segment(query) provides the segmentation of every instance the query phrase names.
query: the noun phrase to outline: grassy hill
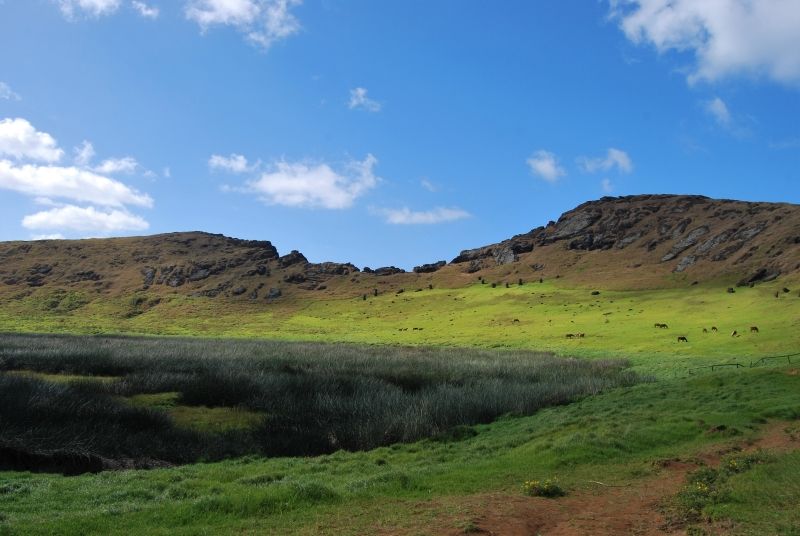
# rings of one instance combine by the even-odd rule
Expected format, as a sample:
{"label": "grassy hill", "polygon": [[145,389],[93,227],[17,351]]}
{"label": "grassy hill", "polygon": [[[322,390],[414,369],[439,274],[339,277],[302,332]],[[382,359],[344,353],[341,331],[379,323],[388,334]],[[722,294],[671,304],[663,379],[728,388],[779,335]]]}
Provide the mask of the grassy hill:
{"label": "grassy hill", "polygon": [[[297,251],[281,256],[270,243],[195,233],[95,240],[0,243],[0,331],[102,335],[115,334],[186,336],[192,339],[0,336],[0,385],[27,395],[32,403],[0,410],[0,427],[19,449],[33,444],[41,456],[57,456],[58,437],[67,438],[89,457],[143,455],[157,446],[160,459],[118,464],[155,468],[147,471],[112,471],[69,477],[20,471],[0,473],[0,534],[627,534],[797,534],[800,462],[800,356],[758,360],[798,352],[800,333],[800,206],[716,200],[695,196],[637,196],[591,201],[532,231],[406,272],[393,267],[367,269],[344,263],[311,263]],[[623,381],[571,392],[567,400],[536,391],[544,403],[522,411],[511,389],[538,389],[540,356],[529,350],[590,358],[580,369],[592,376],[610,359],[627,358],[633,370],[613,366]],[[321,456],[264,457],[263,446],[282,434],[253,435],[277,418],[291,418],[283,424],[306,445],[310,436],[326,445]],[[397,415],[428,415],[437,426],[398,443],[386,434]],[[552,500],[526,494],[552,478],[567,496]],[[362,426],[372,431],[370,442],[335,442]],[[30,426],[26,415],[38,412],[63,416]],[[544,356],[549,367],[575,362]],[[128,442],[107,441],[109,435],[137,438]],[[422,378],[432,384],[422,389],[408,387]],[[577,378],[548,382],[548,390]],[[291,413],[297,404],[318,409]],[[380,404],[365,393],[382,392]],[[301,435],[308,425],[317,435]]]}
{"label": "grassy hill", "polygon": [[[754,358],[800,347],[800,209],[797,205],[713,200],[698,196],[642,196],[602,199],[584,204],[545,226],[493,245],[463,251],[453,262],[422,265],[409,274],[392,267],[365,269],[342,263],[310,263],[298,251],[281,256],[269,242],[240,240],[202,233],[180,233],[142,237],[70,241],[13,242],[0,244],[0,331],[148,334],[291,339],[401,344],[533,348],[580,355],[622,354],[633,356],[665,356],[681,360],[691,358]],[[759,334],[750,334],[751,325],[759,327]],[[666,322],[668,331],[652,327]],[[686,336],[688,343],[678,343],[677,336]],[[566,338],[581,332],[585,337]]]}

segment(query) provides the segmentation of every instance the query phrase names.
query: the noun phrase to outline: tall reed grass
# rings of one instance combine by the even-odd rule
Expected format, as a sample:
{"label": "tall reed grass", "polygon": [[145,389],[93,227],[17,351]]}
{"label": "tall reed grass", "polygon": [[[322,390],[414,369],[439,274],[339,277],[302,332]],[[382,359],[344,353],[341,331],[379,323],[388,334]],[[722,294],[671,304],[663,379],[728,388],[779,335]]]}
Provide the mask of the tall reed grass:
{"label": "tall reed grass", "polygon": [[[116,376],[117,380],[55,384],[39,379],[0,374],[0,447],[9,446],[31,452],[69,450],[111,457],[149,457],[178,463],[252,453],[275,456],[313,455],[342,449],[358,450],[430,437],[444,437],[455,427],[489,422],[502,415],[528,415],[544,407],[568,403],[578,398],[640,381],[624,360],[579,360],[535,352],[278,342],[271,341],[15,335],[0,335],[0,371],[22,370],[90,376]],[[263,413],[264,419],[250,430],[210,434],[180,429],[159,410],[131,406],[122,399],[140,393],[179,392],[179,405],[239,407]]]}

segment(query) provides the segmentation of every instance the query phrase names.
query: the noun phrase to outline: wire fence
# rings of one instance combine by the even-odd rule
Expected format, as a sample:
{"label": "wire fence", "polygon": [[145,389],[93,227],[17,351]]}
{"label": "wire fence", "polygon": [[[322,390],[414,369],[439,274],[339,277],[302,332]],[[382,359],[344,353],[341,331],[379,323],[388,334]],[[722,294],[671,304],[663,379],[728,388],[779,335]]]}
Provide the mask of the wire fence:
{"label": "wire fence", "polygon": [[[718,368],[723,368],[732,367],[736,369],[743,368],[752,368],[769,364],[774,363],[774,360],[786,360],[788,364],[791,364],[795,362],[800,362],[800,352],[796,352],[794,353],[760,357],[755,360],[750,362],[749,366],[738,362],[726,363],[721,363],[697,367],[687,370],[691,375],[696,371],[706,369],[716,370]],[[792,358],[796,358],[794,362],[792,360]]]}

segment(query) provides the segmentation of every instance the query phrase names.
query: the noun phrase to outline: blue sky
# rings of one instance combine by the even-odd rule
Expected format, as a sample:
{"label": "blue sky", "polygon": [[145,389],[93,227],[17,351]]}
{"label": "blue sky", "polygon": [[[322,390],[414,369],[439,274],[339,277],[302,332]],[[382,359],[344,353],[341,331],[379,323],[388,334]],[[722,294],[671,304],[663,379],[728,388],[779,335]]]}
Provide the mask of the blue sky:
{"label": "blue sky", "polygon": [[223,0],[0,0],[0,240],[149,234],[185,230],[204,230],[243,238],[271,240],[282,253],[297,248],[313,261],[350,261],[360,266],[413,265],[453,257],[462,249],[491,243],[543,224],[579,203],[606,195],[685,193],[751,200],[800,202],[800,4],[793,0],[611,0],[507,1]]}

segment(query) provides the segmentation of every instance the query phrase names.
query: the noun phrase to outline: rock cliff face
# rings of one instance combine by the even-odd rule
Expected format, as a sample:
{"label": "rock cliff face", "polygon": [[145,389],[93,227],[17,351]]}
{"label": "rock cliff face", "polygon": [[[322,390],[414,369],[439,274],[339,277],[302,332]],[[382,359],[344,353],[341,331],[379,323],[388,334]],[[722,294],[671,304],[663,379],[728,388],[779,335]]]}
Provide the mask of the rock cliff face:
{"label": "rock cliff face", "polygon": [[770,274],[798,271],[800,261],[800,207],[796,205],[715,200],[701,196],[645,195],[622,197],[608,197],[585,203],[563,214],[557,221],[497,244],[464,251],[451,262],[464,265],[465,273],[517,261],[518,254],[540,250],[546,258],[545,251],[566,250],[579,254],[598,251],[615,252],[625,251],[625,258],[639,260],[641,264],[656,264],[665,266],[675,273],[690,271],[698,263],[717,265],[711,272],[720,273],[734,271],[764,271]]}
{"label": "rock cliff face", "polygon": [[276,282],[309,290],[317,289],[328,280],[360,272],[353,264],[327,263],[311,264],[300,252],[293,251],[281,257],[271,242],[242,240],[207,233],[193,232],[138,237],[65,241],[45,241],[0,243],[0,289],[44,287],[83,290],[89,288],[99,293],[130,292],[162,289],[196,296],[215,297],[219,296],[276,299],[282,295],[279,288],[264,289],[266,284]]}
{"label": "rock cliff face", "polygon": [[271,242],[242,240],[198,232],[123,238],[0,243],[0,300],[27,293],[72,290],[92,294],[128,295],[141,292],[272,302],[304,292],[325,291],[330,294],[359,296],[408,287],[437,283],[455,286],[474,283],[476,274],[497,281],[556,276],[597,285],[658,285],[724,277],[731,282],[750,284],[800,273],[800,205],[715,200],[700,196],[644,195],[624,197],[607,197],[581,205],[563,214],[557,221],[491,245],[465,250],[450,262],[440,261],[415,267],[412,274],[393,266],[361,270],[350,263],[312,263],[297,250],[281,256]]}

